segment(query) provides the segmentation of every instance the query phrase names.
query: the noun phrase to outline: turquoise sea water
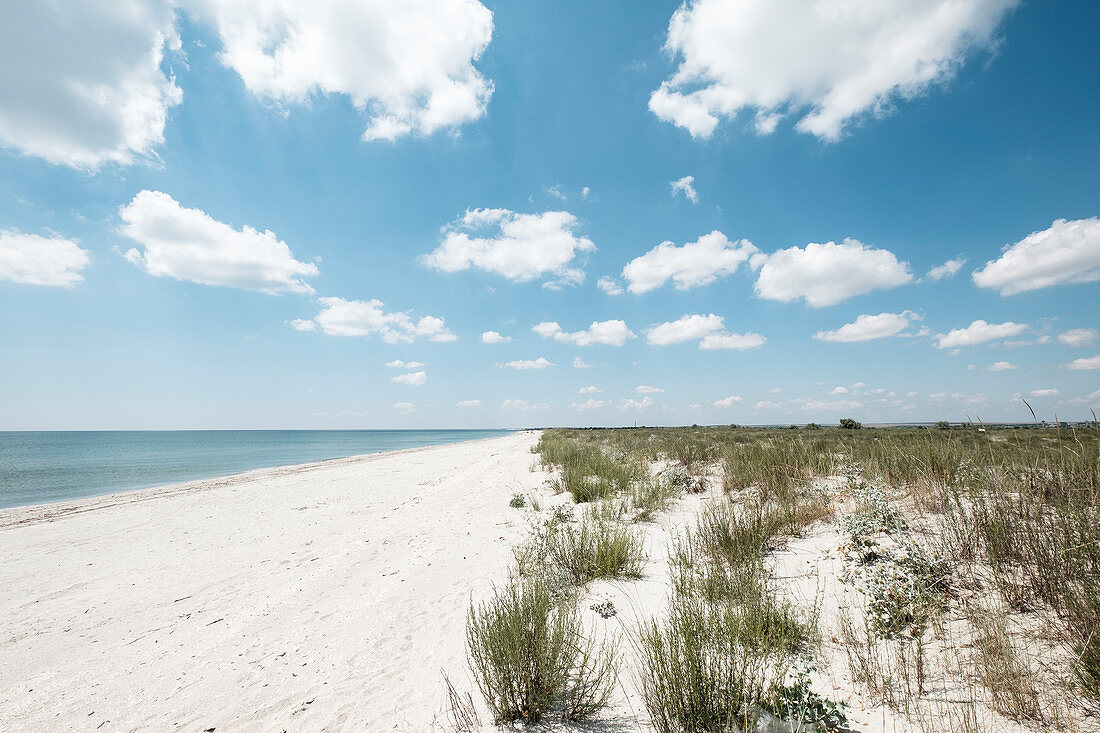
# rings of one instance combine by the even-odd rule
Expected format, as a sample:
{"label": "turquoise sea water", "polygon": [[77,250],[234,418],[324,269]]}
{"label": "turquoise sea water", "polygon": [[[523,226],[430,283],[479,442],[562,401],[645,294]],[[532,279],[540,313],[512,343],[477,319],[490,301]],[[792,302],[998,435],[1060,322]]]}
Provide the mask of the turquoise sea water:
{"label": "turquoise sea water", "polygon": [[495,437],[509,433],[503,430],[343,430],[335,431],[112,431],[0,432],[0,508],[59,501],[231,474],[254,469],[297,464],[341,457]]}

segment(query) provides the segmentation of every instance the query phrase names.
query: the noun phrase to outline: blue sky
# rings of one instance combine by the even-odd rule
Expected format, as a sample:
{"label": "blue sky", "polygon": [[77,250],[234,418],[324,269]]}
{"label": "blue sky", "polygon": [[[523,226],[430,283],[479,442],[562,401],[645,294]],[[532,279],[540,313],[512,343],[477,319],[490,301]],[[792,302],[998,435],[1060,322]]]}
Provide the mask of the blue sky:
{"label": "blue sky", "polygon": [[1085,419],[1100,403],[1100,62],[1093,32],[1100,18],[1096,3],[926,0],[856,7],[846,2],[737,0],[516,4],[454,0],[317,2],[317,13],[276,2],[88,3],[85,17],[44,4],[6,9],[0,37],[0,364],[0,429],[458,427],[718,423],[1030,419],[1022,397],[1044,418]]}

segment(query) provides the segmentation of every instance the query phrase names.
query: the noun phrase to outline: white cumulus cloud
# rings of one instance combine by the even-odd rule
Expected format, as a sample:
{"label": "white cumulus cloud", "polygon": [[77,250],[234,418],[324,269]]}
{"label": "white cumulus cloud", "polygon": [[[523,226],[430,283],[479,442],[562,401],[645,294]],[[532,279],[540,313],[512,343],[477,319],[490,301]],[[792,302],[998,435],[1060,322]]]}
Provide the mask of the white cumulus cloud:
{"label": "white cumulus cloud", "polygon": [[407,362],[399,359],[386,362],[385,366],[392,368],[405,369],[409,370],[423,368],[425,364],[415,361],[411,361]]}
{"label": "white cumulus cloud", "polygon": [[971,276],[978,286],[997,289],[1003,297],[1055,285],[1093,282],[1100,281],[1100,217],[1085,219],[1068,221],[1064,219],[1055,220],[1048,229],[1032,233],[1020,241],[1005,248],[1000,258],[988,262]]}
{"label": "white cumulus cloud", "polygon": [[581,357],[577,356],[578,357],[574,357],[572,364],[574,369],[584,369],[591,368],[593,365],[585,362]]}
{"label": "white cumulus cloud", "polygon": [[498,344],[512,341],[511,337],[503,336],[497,331],[490,330],[482,333],[481,338],[481,342],[488,344]]}
{"label": "white cumulus cloud", "polygon": [[482,117],[494,87],[473,65],[490,42],[493,30],[493,14],[477,0],[357,0],[315,0],[305,3],[282,0],[184,0],[185,7],[214,27],[223,46],[218,59],[239,75],[250,93],[280,105],[307,103],[315,97],[343,95],[367,118],[364,140],[392,140],[411,133],[428,134]]}
{"label": "white cumulus cloud", "polygon": [[735,349],[744,350],[758,347],[766,343],[766,338],[756,333],[741,334],[725,331],[724,319],[714,314],[703,315],[699,314],[688,314],[676,320],[655,325],[646,331],[647,341],[650,345],[665,346],[699,339],[699,348],[705,350]]}
{"label": "white cumulus cloud", "polygon": [[984,371],[994,372],[1009,371],[1018,369],[1018,365],[1005,361],[998,361],[984,368]]}
{"label": "white cumulus cloud", "polygon": [[809,306],[820,307],[832,305],[849,298],[876,290],[891,288],[913,281],[908,263],[902,262],[890,251],[871,247],[849,237],[840,244],[834,242],[806,244],[805,248],[795,247],[776,251],[770,255],[754,258],[753,263],[761,267],[755,288],[758,297],[787,303],[802,297]]}
{"label": "white cumulus cloud", "polygon": [[623,399],[620,405],[620,410],[645,410],[653,405],[652,397],[646,396],[640,400],[628,399]]}
{"label": "white cumulus cloud", "polygon": [[1089,328],[1078,328],[1065,331],[1057,336],[1058,342],[1066,346],[1077,347],[1090,345],[1100,338],[1100,331]]}
{"label": "white cumulus cloud", "polygon": [[538,357],[537,359],[531,360],[514,360],[500,364],[500,368],[507,368],[519,370],[541,370],[554,365],[553,363],[543,357]]}
{"label": "white cumulus cloud", "polygon": [[574,263],[578,254],[594,250],[593,241],[573,233],[578,221],[572,214],[562,211],[550,211],[539,214],[519,214],[506,209],[478,209],[467,211],[464,216],[444,227],[442,243],[432,252],[423,257],[424,264],[445,272],[456,272],[474,268],[498,275],[515,282],[526,282],[545,276],[552,277],[544,284],[552,288],[583,282],[584,272]]}
{"label": "white cumulus cloud", "polygon": [[688,0],[673,13],[664,49],[680,62],[676,72],[652,93],[648,108],[658,117],[686,129],[693,137],[709,138],[722,119],[733,119],[743,110],[755,112],[754,125],[759,134],[771,133],[785,114],[801,115],[796,129],[826,140],[837,140],[849,125],[868,114],[883,116],[903,100],[921,95],[931,87],[949,80],[973,50],[993,44],[997,25],[1017,0],[877,0],[871,3],[846,0]]}
{"label": "white cumulus cloud", "polygon": [[542,337],[579,346],[586,346],[596,344],[618,346],[623,346],[628,339],[637,338],[623,320],[610,320],[601,322],[594,321],[587,329],[575,332],[565,332],[557,322],[542,322],[532,327],[532,331]]}
{"label": "white cumulus cloud", "polygon": [[322,297],[317,300],[323,307],[313,321],[326,335],[346,337],[366,337],[377,334],[386,343],[408,343],[420,338],[438,342],[454,341],[457,337],[446,328],[444,319],[432,316],[424,316],[415,320],[406,312],[386,312],[382,301],[375,299],[369,301],[349,300],[337,297]]}
{"label": "white cumulus cloud", "polygon": [[866,314],[859,315],[854,322],[845,324],[834,330],[820,331],[814,334],[813,338],[819,340],[842,343],[855,343],[891,337],[899,334],[914,320],[919,319],[918,315],[910,311],[904,311],[900,313],[881,313],[876,315]]}
{"label": "white cumulus cloud", "polygon": [[1044,389],[1038,389],[1030,391],[1029,395],[1033,397],[1050,397],[1059,395],[1059,390],[1055,388],[1046,388]]}
{"label": "white cumulus cloud", "polygon": [[482,401],[475,399],[471,400],[463,400],[456,403],[456,406],[460,408],[476,408],[482,406]]}
{"label": "white cumulus cloud", "polygon": [[288,293],[313,294],[313,289],[304,279],[318,275],[317,265],[296,260],[288,246],[269,230],[261,232],[247,225],[237,230],[197,209],[183,207],[167,193],[143,190],[118,212],[123,222],[122,233],[140,244],[144,249],[132,248],[126,252],[126,258],[153,276],[166,277],[207,285],[224,286],[273,294]]}
{"label": "white cumulus cloud", "polygon": [[1076,359],[1065,365],[1065,368],[1072,370],[1093,370],[1100,369],[1100,355],[1097,356],[1081,358]]}
{"label": "white cumulus cloud", "polygon": [[652,394],[663,393],[666,391],[662,388],[648,385],[637,385],[634,391],[638,394]]}
{"label": "white cumulus cloud", "polygon": [[734,395],[719,400],[715,400],[713,404],[718,407],[725,408],[732,407],[742,401],[742,397]]}
{"label": "white cumulus cloud", "polygon": [[91,260],[88,252],[80,247],[77,240],[68,239],[60,236],[44,237],[13,230],[1,230],[0,235],[0,279],[23,284],[69,288],[84,280],[82,271],[90,265]]}
{"label": "white cumulus cloud", "polygon": [[683,290],[711,284],[719,278],[732,274],[745,262],[758,253],[758,249],[746,238],[732,243],[722,232],[716,230],[682,246],[676,246],[672,241],[665,241],[628,263],[622,270],[622,277],[627,281],[630,292],[640,294],[659,288],[671,279],[676,289]]}
{"label": "white cumulus cloud", "polygon": [[76,3],[36,2],[5,3],[0,30],[0,84],[0,143],[54,163],[92,170],[105,163],[131,164],[138,158],[149,158],[162,141],[169,109],[182,101],[182,93],[164,64],[166,52],[179,48],[173,5],[168,2],[133,0],[89,0]]}
{"label": "white cumulus cloud", "polygon": [[425,384],[427,380],[427,374],[423,369],[418,371],[410,372],[392,377],[391,381],[395,383],[411,386],[419,386]]}
{"label": "white cumulus cloud", "polygon": [[688,200],[693,203],[698,203],[698,195],[694,185],[694,177],[689,175],[670,182],[671,193],[674,199],[677,194],[681,194]]}
{"label": "white cumulus cloud", "polygon": [[1019,335],[1027,329],[1027,324],[1018,324],[1011,321],[999,324],[992,324],[980,319],[966,327],[953,329],[947,334],[940,334],[937,338],[936,348],[943,349],[964,347]]}
{"label": "white cumulus cloud", "polygon": [[581,403],[573,403],[572,407],[579,411],[593,409],[597,409],[605,406],[609,403],[603,400],[599,400],[592,398],[589,399]]}
{"label": "white cumulus cloud", "polygon": [[583,395],[590,394],[594,394],[599,393],[602,391],[595,386],[587,386],[579,389],[577,393]]}

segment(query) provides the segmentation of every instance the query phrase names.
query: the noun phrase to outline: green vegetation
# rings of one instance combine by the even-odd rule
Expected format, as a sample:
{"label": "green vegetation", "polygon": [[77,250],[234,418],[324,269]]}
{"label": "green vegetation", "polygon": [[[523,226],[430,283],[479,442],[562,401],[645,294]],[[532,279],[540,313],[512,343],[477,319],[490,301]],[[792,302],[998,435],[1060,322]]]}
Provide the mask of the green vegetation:
{"label": "green vegetation", "polygon": [[478,686],[497,723],[521,720],[536,724],[554,711],[564,720],[582,720],[606,705],[616,678],[616,659],[612,648],[598,645],[584,638],[575,603],[565,602],[555,598],[549,587],[539,581],[524,581],[497,591],[491,600],[470,610],[467,621],[467,646],[470,664]]}
{"label": "green vegetation", "polygon": [[[1079,730],[1079,710],[1100,708],[1100,430],[970,428],[939,423],[932,429],[878,429],[845,418],[837,430],[808,425],[802,429],[721,427],[545,431],[536,449],[542,465],[553,471],[554,488],[574,501],[540,512],[531,539],[516,550],[516,586],[470,614],[470,663],[478,669],[479,686],[499,721],[596,712],[607,700],[615,675],[612,647],[595,649],[580,637],[575,608],[588,583],[599,578],[635,578],[646,566],[641,522],[651,522],[688,493],[707,492],[694,523],[671,539],[668,612],[627,629],[639,653],[641,691],[653,727],[660,732],[746,730],[774,716],[790,725],[835,728],[844,725],[842,706],[812,691],[806,672],[820,644],[816,608],[798,607],[782,593],[769,556],[790,540],[833,518],[843,538],[844,577],[863,599],[858,608],[842,613],[840,633],[852,676],[872,698],[892,706],[928,730],[980,726],[979,703],[1012,720],[1059,730]],[[941,670],[947,662],[968,688],[936,717],[921,718],[946,689]],[[606,618],[618,612],[609,601],[589,606]],[[565,660],[562,640],[570,635],[578,657]],[[516,668],[541,670],[532,677],[502,671]]]}

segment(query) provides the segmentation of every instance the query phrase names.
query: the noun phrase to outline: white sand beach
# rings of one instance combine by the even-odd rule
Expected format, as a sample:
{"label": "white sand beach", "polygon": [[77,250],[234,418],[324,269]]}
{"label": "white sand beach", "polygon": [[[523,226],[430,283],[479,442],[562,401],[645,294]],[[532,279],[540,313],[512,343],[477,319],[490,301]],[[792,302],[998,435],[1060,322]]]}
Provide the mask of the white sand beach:
{"label": "white sand beach", "polygon": [[522,516],[507,506],[512,493],[538,488],[546,474],[532,471],[535,433],[252,472],[231,477],[65,503],[0,511],[0,730],[426,730],[442,711],[441,669],[465,680],[464,622],[471,595],[483,594],[507,572],[513,543],[526,532]]}

